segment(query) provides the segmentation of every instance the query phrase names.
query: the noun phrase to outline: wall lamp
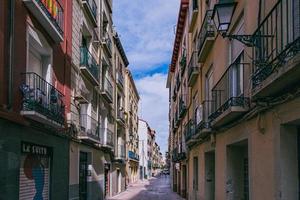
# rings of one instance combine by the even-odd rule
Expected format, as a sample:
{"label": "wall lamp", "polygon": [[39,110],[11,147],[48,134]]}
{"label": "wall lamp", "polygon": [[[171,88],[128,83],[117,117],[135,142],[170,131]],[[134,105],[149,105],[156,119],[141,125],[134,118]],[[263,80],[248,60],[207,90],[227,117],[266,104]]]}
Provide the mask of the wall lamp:
{"label": "wall lamp", "polygon": [[227,33],[231,23],[233,15],[237,5],[237,3],[232,0],[220,0],[219,3],[215,4],[213,11],[212,18],[216,27],[217,31],[223,36],[223,38],[235,39],[241,42],[247,46],[252,47],[256,46],[257,43],[256,40],[265,37],[273,37],[270,35],[261,35],[257,34],[253,35],[232,35]]}

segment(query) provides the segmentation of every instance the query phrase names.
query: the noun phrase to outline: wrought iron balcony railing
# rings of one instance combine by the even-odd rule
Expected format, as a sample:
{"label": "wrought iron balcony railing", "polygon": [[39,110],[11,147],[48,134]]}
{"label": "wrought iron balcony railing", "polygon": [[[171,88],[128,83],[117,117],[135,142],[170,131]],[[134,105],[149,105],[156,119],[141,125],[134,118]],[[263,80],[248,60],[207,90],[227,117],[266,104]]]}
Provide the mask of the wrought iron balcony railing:
{"label": "wrought iron balcony railing", "polygon": [[[273,8],[261,23],[255,32],[253,36],[257,39],[255,40],[254,55],[254,59],[255,71],[252,78],[252,88],[254,89],[258,86],[272,74],[276,71],[296,55],[300,53],[300,21],[299,2],[297,7],[292,0],[278,0],[278,1]],[[265,35],[270,37],[259,37]]]}
{"label": "wrought iron balcony railing", "polygon": [[84,4],[87,11],[92,19],[93,22],[94,20],[94,24],[97,24],[97,5],[95,1],[93,0],[82,0],[83,4]]}
{"label": "wrought iron balcony railing", "polygon": [[211,128],[209,117],[209,116],[212,112],[212,107],[213,105],[211,100],[206,100],[198,107],[200,114],[200,119],[197,119],[196,126],[196,132],[202,134],[204,132],[209,132]]}
{"label": "wrought iron balcony railing", "polygon": [[180,61],[180,63],[179,63],[181,67],[181,75],[183,75],[184,74],[187,63],[186,51],[184,48]]}
{"label": "wrought iron balcony railing", "polygon": [[124,78],[121,72],[118,72],[117,74],[117,78],[118,84],[122,87],[124,87]]}
{"label": "wrought iron balcony railing", "polygon": [[176,90],[178,91],[180,88],[180,83],[181,85],[179,74],[179,72],[176,77]]}
{"label": "wrought iron balcony railing", "polygon": [[113,101],[113,87],[110,81],[107,77],[105,77],[103,85],[102,93],[106,100],[110,103],[114,102]]}
{"label": "wrought iron balcony railing", "polygon": [[121,121],[121,122],[125,123],[125,116],[124,109],[123,108],[119,108],[117,112],[117,120]]}
{"label": "wrought iron balcony railing", "polygon": [[63,41],[64,28],[64,10],[59,0],[22,0],[25,4],[37,19],[40,23],[47,31],[50,35],[55,41],[59,42]]}
{"label": "wrought iron balcony railing", "polygon": [[112,131],[108,128],[100,128],[100,141],[101,145],[105,146],[103,147],[108,147],[112,149],[114,146],[114,136]]}
{"label": "wrought iron balcony railing", "polygon": [[139,161],[139,155],[136,153],[132,151],[128,151],[128,157],[133,160],[138,161]]}
{"label": "wrought iron balcony railing", "polygon": [[244,71],[245,63],[232,63],[228,68],[216,85],[212,91],[212,96],[211,107],[212,111],[209,116],[209,120],[213,121],[217,119],[221,115],[227,111],[231,111],[230,109],[233,107],[238,107],[248,109],[250,105],[250,99],[244,96],[245,87],[244,84]]}
{"label": "wrought iron balcony railing", "polygon": [[103,39],[103,43],[105,48],[108,53],[108,54],[111,58],[112,52],[112,42],[109,36],[107,35],[109,34],[105,34],[104,38]]}
{"label": "wrought iron balcony railing", "polygon": [[204,62],[205,59],[207,55],[211,49],[215,35],[215,27],[212,18],[212,10],[207,10],[198,36],[197,42],[198,54],[198,58],[200,62]]}
{"label": "wrought iron balcony railing", "polygon": [[183,151],[179,152],[179,149],[176,147],[177,148],[173,149],[172,160],[174,162],[179,162],[186,159],[186,152]]}
{"label": "wrought iron balcony railing", "polygon": [[196,21],[198,13],[199,8],[198,1],[199,0],[192,0],[192,4],[191,2],[189,12],[190,13],[189,20],[190,23],[189,30],[190,31],[194,28]]}
{"label": "wrought iron balcony railing", "polygon": [[184,96],[180,98],[179,103],[179,118],[183,118],[186,113],[187,109],[186,103],[184,99]]}
{"label": "wrought iron balcony railing", "polygon": [[195,133],[195,128],[193,120],[189,120],[189,121],[185,127],[185,140],[187,143],[190,139],[191,140]]}
{"label": "wrought iron balcony railing", "polygon": [[63,125],[65,121],[65,114],[64,95],[53,86],[36,73],[32,72],[22,73],[22,83],[20,87],[21,92],[23,97],[22,104],[22,109],[21,114],[32,118],[42,122],[42,118],[47,118],[47,121],[53,121],[58,124]]}
{"label": "wrought iron balcony railing", "polygon": [[100,142],[100,123],[96,120],[90,116],[86,114],[81,114],[80,117],[80,133],[79,131],[78,136],[80,139],[84,139],[93,141]]}
{"label": "wrought iron balcony railing", "polygon": [[99,66],[96,61],[94,57],[92,55],[88,50],[87,47],[81,47],[80,50],[80,69],[86,74],[88,78],[97,84],[98,83],[99,75]]}
{"label": "wrought iron balcony railing", "polygon": [[117,153],[117,157],[123,159],[127,158],[126,157],[125,150],[125,145],[123,144],[118,144],[117,151],[118,149]]}
{"label": "wrought iron balcony railing", "polygon": [[195,50],[192,54],[192,55],[189,62],[188,69],[188,85],[191,86],[195,83],[196,80],[199,73],[199,69],[197,56],[197,52]]}

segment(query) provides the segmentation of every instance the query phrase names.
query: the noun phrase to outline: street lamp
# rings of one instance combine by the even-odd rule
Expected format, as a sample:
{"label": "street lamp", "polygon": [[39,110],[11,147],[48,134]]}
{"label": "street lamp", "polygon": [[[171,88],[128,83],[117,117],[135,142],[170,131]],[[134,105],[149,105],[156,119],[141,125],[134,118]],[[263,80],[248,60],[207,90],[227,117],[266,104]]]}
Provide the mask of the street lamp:
{"label": "street lamp", "polygon": [[231,23],[232,17],[236,7],[237,2],[228,2],[226,3],[219,3],[214,6],[214,8],[212,16],[213,20],[218,32],[219,32],[223,35],[226,35],[227,32]]}
{"label": "street lamp", "polygon": [[241,42],[247,46],[249,47],[253,47],[257,45],[257,39],[260,39],[264,37],[274,37],[270,35],[261,35],[257,34],[253,35],[232,35],[227,33],[232,20],[233,15],[235,11],[237,4],[238,3],[231,0],[220,0],[220,2],[214,6],[212,17],[212,21],[213,20],[217,30],[223,37],[224,38],[235,39]]}

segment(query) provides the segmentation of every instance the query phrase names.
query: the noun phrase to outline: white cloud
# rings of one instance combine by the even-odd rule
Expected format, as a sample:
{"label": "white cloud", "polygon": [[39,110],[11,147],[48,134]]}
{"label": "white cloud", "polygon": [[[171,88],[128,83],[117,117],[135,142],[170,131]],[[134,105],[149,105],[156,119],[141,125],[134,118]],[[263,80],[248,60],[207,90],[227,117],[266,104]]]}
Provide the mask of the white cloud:
{"label": "white cloud", "polygon": [[161,147],[161,151],[164,156],[164,152],[167,151],[168,143],[168,89],[166,89],[166,84],[167,74],[153,74],[155,75],[145,77],[136,81],[136,85],[139,91],[141,99],[139,110],[140,112],[140,117],[148,122],[151,128],[156,130],[157,134],[156,136],[156,140],[160,147]]}
{"label": "white cloud", "polygon": [[176,23],[179,6],[179,0],[114,0],[114,21],[116,28],[120,35],[130,63],[130,68],[134,71],[146,71],[154,69],[162,64],[167,64],[170,62],[172,49],[174,40],[174,34],[173,30]]}

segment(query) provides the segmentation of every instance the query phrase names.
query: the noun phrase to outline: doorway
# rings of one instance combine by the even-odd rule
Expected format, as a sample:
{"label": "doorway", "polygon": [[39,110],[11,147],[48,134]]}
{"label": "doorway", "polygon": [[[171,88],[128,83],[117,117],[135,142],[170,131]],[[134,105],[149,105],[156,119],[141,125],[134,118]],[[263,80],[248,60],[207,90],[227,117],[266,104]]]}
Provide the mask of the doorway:
{"label": "doorway", "polygon": [[300,177],[299,173],[300,169],[300,131],[299,127],[293,126],[282,126],[280,136],[280,161],[281,179],[280,183],[281,187],[281,199],[291,199],[300,200],[300,194],[299,183]]}
{"label": "doorway", "polygon": [[122,180],[121,173],[119,169],[117,171],[117,193],[120,193],[121,191],[121,185],[122,181],[121,183]]}
{"label": "doorway", "polygon": [[80,156],[79,171],[79,199],[82,200],[86,200],[87,198],[87,184],[88,166],[88,156],[86,152],[80,152]]}
{"label": "doorway", "polygon": [[227,199],[231,200],[232,199],[240,199],[249,200],[249,179],[248,156],[248,142],[249,141],[245,140],[240,142],[227,146],[227,174],[226,187]]}
{"label": "doorway", "polygon": [[213,151],[209,152],[206,152],[205,155],[205,194],[206,200],[214,200],[215,198],[215,152]]}

